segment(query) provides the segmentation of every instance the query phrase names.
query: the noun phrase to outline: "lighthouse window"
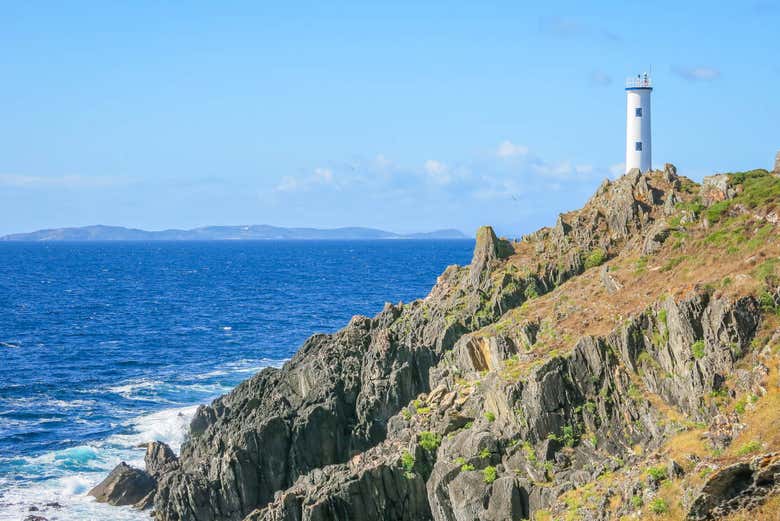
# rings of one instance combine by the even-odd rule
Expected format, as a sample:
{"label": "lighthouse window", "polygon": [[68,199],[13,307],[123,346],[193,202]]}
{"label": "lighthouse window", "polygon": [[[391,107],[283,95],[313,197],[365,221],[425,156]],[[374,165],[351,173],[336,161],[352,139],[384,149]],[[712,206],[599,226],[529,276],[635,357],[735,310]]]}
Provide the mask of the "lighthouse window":
{"label": "lighthouse window", "polygon": [[635,150],[638,151],[642,151],[642,142],[636,142],[635,145]]}
{"label": "lighthouse window", "polygon": [[642,108],[640,107],[635,109],[635,116],[638,117],[642,117]]}

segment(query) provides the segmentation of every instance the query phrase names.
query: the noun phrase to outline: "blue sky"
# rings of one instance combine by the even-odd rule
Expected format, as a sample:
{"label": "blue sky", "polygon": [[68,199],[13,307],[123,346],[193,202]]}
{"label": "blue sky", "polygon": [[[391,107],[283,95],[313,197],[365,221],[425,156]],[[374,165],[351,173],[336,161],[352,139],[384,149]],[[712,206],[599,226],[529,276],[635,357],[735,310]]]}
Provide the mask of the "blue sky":
{"label": "blue sky", "polygon": [[654,166],[673,161],[681,173],[698,180],[712,172],[768,167],[780,145],[779,2],[622,2],[440,2],[320,2],[274,5],[270,2],[7,2],[0,17],[0,95],[4,101],[0,123],[0,234],[49,227],[108,224],[156,229],[221,224],[261,224],[330,227],[363,224],[401,232],[455,227],[471,234],[480,224],[492,224],[504,235],[516,236],[553,222],[557,213],[581,206],[602,179],[620,171],[624,157],[625,77],[652,68]]}

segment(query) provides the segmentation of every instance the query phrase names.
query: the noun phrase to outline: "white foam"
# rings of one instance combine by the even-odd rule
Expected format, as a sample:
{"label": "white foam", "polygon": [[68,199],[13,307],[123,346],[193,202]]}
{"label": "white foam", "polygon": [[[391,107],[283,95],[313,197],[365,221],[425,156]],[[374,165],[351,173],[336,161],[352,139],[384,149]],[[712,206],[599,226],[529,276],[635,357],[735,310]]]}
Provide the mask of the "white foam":
{"label": "white foam", "polygon": [[134,430],[132,434],[115,435],[108,438],[107,443],[115,444],[131,448],[153,441],[161,441],[167,443],[174,451],[178,452],[184,440],[190,422],[198,406],[190,406],[181,408],[168,409],[135,418],[130,423]]}
{"label": "white foam", "polygon": [[163,384],[163,382],[158,380],[139,379],[121,385],[109,387],[107,390],[113,393],[118,394],[128,399],[132,399],[136,398],[135,391],[144,390],[148,390],[157,388]]}

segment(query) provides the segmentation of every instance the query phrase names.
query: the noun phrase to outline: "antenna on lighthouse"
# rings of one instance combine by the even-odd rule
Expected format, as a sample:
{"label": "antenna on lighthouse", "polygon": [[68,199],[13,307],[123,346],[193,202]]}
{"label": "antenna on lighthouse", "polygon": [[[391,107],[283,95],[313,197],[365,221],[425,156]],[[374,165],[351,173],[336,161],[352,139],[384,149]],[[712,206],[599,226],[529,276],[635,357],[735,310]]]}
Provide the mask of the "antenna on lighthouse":
{"label": "antenna on lighthouse", "polygon": [[626,125],[626,173],[637,168],[641,173],[649,172],[652,168],[651,109],[652,80],[650,74],[645,72],[627,80],[625,89],[627,100]]}

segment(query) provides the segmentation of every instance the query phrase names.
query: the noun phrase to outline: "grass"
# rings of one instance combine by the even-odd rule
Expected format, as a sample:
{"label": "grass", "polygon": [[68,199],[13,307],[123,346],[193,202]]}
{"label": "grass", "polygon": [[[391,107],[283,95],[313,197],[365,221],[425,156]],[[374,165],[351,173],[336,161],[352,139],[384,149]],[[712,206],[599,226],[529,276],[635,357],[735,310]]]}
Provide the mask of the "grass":
{"label": "grass", "polygon": [[407,479],[411,479],[415,476],[413,471],[415,464],[415,459],[413,455],[407,451],[404,451],[401,456],[401,465],[405,472],[405,476]]}
{"label": "grass", "polygon": [[667,469],[662,465],[657,466],[646,468],[646,474],[656,481],[664,481],[667,477]]}
{"label": "grass", "polygon": [[492,484],[496,480],[497,476],[497,469],[493,466],[487,466],[483,471],[483,481],[487,484]]}
{"label": "grass", "polygon": [[604,250],[600,248],[596,248],[589,253],[584,260],[584,268],[588,269],[599,266],[604,263],[607,259],[607,254]]}
{"label": "grass", "polygon": [[696,359],[700,359],[704,357],[705,351],[705,345],[703,340],[698,340],[691,345],[691,349],[693,354]]}
{"label": "grass", "polygon": [[739,456],[743,456],[754,453],[760,451],[762,447],[761,443],[755,440],[752,440],[742,445],[737,449],[736,454]]}
{"label": "grass", "polygon": [[422,431],[418,436],[418,442],[421,447],[425,450],[430,452],[434,452],[438,448],[441,443],[441,437],[437,434],[430,431]]}
{"label": "grass", "polygon": [[665,514],[669,511],[669,507],[667,501],[662,498],[654,498],[649,504],[649,509],[655,514]]}

